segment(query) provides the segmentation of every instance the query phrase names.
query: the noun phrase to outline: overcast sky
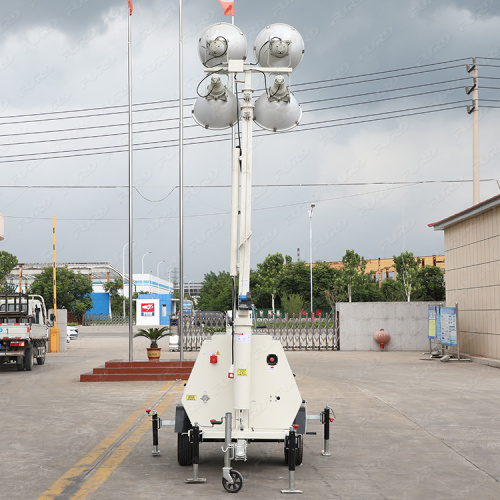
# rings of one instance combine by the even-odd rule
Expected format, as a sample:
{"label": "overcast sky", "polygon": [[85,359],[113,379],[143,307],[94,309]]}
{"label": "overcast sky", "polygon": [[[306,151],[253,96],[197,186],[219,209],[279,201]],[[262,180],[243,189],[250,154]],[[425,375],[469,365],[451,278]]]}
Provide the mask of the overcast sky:
{"label": "overcast sky", "polygon": [[[464,91],[473,81],[465,66],[477,57],[479,76],[481,201],[499,193],[498,172],[500,101],[500,3],[494,1],[434,0],[235,0],[235,23],[245,34],[249,44],[248,62],[254,62],[253,43],[260,30],[272,23],[286,23],[297,29],[305,40],[305,57],[291,77],[291,87],[304,112],[301,124],[292,133],[270,133],[254,128],[252,268],[275,251],[309,261],[309,206],[313,203],[313,260],[337,261],[351,248],[368,259],[391,257],[406,250],[418,255],[443,254],[443,234],[426,226],[472,205],[472,120],[466,109],[472,98]],[[128,241],[127,64],[128,0],[3,0],[0,22],[0,208],[5,217],[5,238],[0,248],[16,255],[20,262],[50,262],[52,257],[52,216],[57,219],[57,259],[61,262],[109,262],[122,269],[123,247]],[[169,270],[178,266],[178,109],[178,0],[135,0],[132,24],[134,128],[134,272],[140,272],[144,253],[144,270],[167,278]],[[201,281],[205,273],[229,269],[230,155],[229,130],[216,134],[198,127],[190,116],[198,84],[205,76],[196,51],[198,39],[211,24],[230,21],[217,0],[184,0],[184,77],[186,144],[184,148],[185,216],[185,283]],[[253,77],[258,98],[265,82],[260,75]]]}

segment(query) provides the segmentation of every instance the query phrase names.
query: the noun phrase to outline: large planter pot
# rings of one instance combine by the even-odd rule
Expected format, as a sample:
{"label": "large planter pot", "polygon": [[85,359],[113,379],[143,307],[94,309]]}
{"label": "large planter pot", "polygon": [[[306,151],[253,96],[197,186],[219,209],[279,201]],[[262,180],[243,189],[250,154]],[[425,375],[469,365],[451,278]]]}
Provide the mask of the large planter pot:
{"label": "large planter pot", "polygon": [[148,357],[149,361],[159,361],[161,353],[161,348],[147,348]]}

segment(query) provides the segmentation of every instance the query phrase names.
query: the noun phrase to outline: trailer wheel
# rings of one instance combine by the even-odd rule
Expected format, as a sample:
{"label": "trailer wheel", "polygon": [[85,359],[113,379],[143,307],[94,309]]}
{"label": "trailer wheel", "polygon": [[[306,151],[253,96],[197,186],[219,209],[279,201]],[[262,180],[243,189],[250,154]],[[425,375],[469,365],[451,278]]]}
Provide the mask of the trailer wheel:
{"label": "trailer wheel", "polygon": [[192,465],[193,459],[193,445],[190,441],[188,434],[178,433],[178,437],[177,456],[179,465],[184,466]]}
{"label": "trailer wheel", "polygon": [[31,348],[27,348],[25,351],[24,362],[23,362],[25,370],[27,371],[31,371],[33,367],[33,352]]}
{"label": "trailer wheel", "polygon": [[46,357],[45,353],[44,352],[43,356],[39,357],[36,358],[37,364],[39,365],[43,365],[45,363]]}
{"label": "trailer wheel", "polygon": [[22,357],[18,357],[16,361],[17,372],[18,371],[22,371],[24,370],[24,366],[23,359]]}
{"label": "trailer wheel", "polygon": [[229,471],[230,475],[233,480],[232,484],[228,482],[225,478],[222,478],[222,483],[225,490],[231,493],[237,493],[242,487],[243,483],[243,479],[241,474],[237,471],[233,469]]}
{"label": "trailer wheel", "polygon": [[[298,434],[296,435],[297,443],[296,441],[295,458],[295,465],[301,465],[303,460],[303,442],[302,435]],[[285,463],[287,466],[288,464],[288,436],[285,441],[284,455]]]}

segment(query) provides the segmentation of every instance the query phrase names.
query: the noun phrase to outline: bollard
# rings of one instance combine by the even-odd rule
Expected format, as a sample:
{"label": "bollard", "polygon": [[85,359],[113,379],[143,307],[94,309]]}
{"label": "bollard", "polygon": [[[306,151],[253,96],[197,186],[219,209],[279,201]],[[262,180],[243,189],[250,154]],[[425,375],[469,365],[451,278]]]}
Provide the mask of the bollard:
{"label": "bollard", "polygon": [[290,429],[288,439],[289,446],[288,451],[289,480],[289,488],[286,490],[281,490],[281,493],[296,493],[300,494],[304,491],[295,489],[295,473],[296,451],[296,430],[294,425]]}
{"label": "bollard", "polygon": [[[330,428],[330,424],[334,419],[334,415],[333,411],[329,406],[325,406],[324,410],[321,414],[321,420],[324,426],[324,449],[322,453],[323,456],[331,456],[329,449]],[[332,412],[333,417],[330,417],[330,409]]]}
{"label": "bollard", "polygon": [[191,483],[205,483],[207,478],[202,478],[198,477],[199,459],[200,428],[196,422],[194,426],[190,432],[192,437],[193,445],[193,478],[186,479],[186,482]]}

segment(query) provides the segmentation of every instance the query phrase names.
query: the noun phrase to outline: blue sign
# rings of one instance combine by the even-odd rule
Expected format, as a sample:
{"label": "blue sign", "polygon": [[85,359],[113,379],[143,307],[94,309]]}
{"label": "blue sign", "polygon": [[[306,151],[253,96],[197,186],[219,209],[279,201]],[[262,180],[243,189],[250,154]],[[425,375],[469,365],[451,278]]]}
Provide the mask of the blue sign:
{"label": "blue sign", "polygon": [[193,314],[193,302],[191,301],[184,301],[183,304],[183,314],[185,315],[189,315]]}

